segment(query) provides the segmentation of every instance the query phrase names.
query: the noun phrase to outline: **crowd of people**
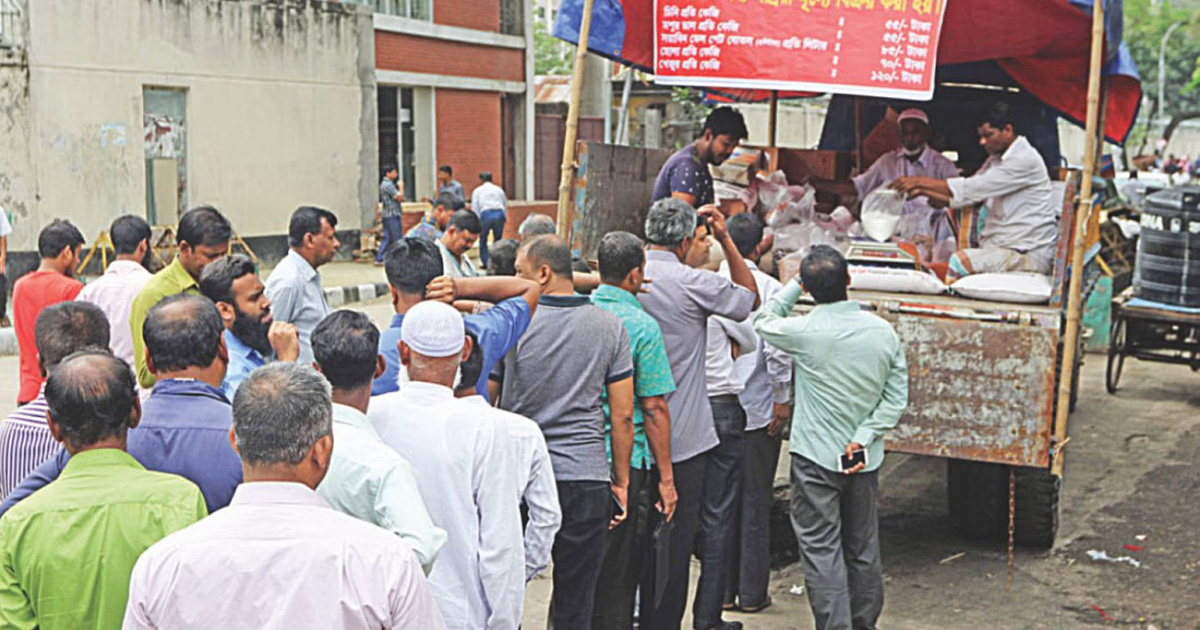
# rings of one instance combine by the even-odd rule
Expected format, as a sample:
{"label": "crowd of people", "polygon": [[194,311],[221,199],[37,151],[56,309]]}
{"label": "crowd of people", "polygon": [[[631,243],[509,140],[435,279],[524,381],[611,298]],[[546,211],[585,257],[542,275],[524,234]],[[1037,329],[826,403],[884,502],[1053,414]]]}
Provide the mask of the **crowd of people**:
{"label": "crowd of people", "polygon": [[[782,285],[755,265],[765,226],[752,213],[725,218],[690,181],[690,201],[672,194],[670,179],[645,216],[644,237],[613,231],[600,240],[595,271],[576,258],[546,216],[525,221],[518,241],[497,240],[478,269],[468,252],[480,234],[503,226],[489,175],[474,195],[479,217],[446,180],[427,220],[405,237],[388,227],[387,201],[404,197],[391,166],[381,187],[387,245],[380,254],[395,315],[382,331],[360,311],[330,309],[318,273],[339,249],[336,214],[307,205],[294,211],[288,229],[289,253],[263,282],[252,259],[229,251],[231,224],[215,207],[196,207],[179,218],[176,258],[155,275],[146,270],[151,227],[135,216],[117,218],[110,230],[117,260],[86,287],[74,276],[84,238],[68,221],[55,220],[39,234],[40,267],[15,283],[13,312],[21,356],[19,406],[0,425],[0,626],[8,628],[390,628],[515,629],[523,623],[527,582],[550,570],[549,628],[677,628],[684,624],[693,555],[701,560],[691,628],[741,629],[724,611],[758,612],[770,606],[768,520],[781,441],[791,431],[793,519],[818,628],[873,628],[884,599],[874,501],[884,433],[898,422],[908,399],[903,347],[889,325],[847,299],[847,262],[832,247],[813,248],[796,279]],[[687,159],[718,164],[746,134],[719,116],[708,124]],[[716,272],[687,264],[715,245],[725,256]],[[806,291],[816,304],[804,317],[790,314]]]}

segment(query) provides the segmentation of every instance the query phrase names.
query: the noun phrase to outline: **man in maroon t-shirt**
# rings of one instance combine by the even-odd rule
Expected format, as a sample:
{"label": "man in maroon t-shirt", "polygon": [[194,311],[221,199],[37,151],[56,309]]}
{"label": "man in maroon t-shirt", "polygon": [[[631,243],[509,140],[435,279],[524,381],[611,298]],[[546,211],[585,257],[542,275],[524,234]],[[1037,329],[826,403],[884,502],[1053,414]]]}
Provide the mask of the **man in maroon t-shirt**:
{"label": "man in maroon t-shirt", "polygon": [[44,308],[54,304],[75,299],[84,286],[74,276],[84,238],[78,229],[68,221],[56,219],[41,230],[38,239],[38,250],[42,261],[37,269],[17,280],[13,289],[13,322],[20,353],[20,385],[17,403],[22,405],[36,398],[45,380],[39,369],[37,349],[35,343],[35,324],[38,316]]}

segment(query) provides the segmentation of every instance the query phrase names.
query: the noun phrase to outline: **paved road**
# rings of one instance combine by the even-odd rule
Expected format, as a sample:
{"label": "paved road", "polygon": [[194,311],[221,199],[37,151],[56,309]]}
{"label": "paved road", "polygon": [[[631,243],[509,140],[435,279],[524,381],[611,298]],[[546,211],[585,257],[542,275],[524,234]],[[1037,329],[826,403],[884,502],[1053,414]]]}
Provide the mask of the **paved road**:
{"label": "paved road", "polygon": [[[946,519],[945,461],[931,458],[890,455],[881,482],[880,512],[887,595],[882,627],[894,630],[979,628],[1083,628],[1114,624],[1137,628],[1200,628],[1200,497],[1200,388],[1200,377],[1181,367],[1128,362],[1122,390],[1114,397],[1103,392],[1103,356],[1090,355],[1082,375],[1080,404],[1073,417],[1063,494],[1062,521],[1058,545],[1051,551],[1018,551],[1013,588],[1005,590],[1005,555],[1001,546],[964,542],[953,535]],[[804,596],[789,595],[790,586],[804,583],[795,566],[776,571],[772,583],[773,607],[756,615],[728,615],[746,622],[748,628],[768,630],[813,627]],[[550,581],[540,577],[529,585],[524,629],[543,629]],[[0,358],[0,401],[16,399],[17,357]],[[383,326],[392,313],[386,298],[351,307],[363,310]],[[1141,567],[1090,560],[1088,549],[1138,558]],[[1122,545],[1141,545],[1145,550],[1128,552]]]}

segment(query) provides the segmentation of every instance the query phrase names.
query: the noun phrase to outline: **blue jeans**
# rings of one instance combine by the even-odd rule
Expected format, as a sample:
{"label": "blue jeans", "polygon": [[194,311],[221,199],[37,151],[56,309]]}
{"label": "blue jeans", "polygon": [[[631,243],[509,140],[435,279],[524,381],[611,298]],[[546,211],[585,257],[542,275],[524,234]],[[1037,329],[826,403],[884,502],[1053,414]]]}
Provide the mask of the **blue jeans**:
{"label": "blue jeans", "polygon": [[378,249],[376,260],[378,262],[382,261],[385,252],[389,245],[399,241],[403,236],[402,219],[400,215],[383,217],[382,222],[382,237]]}
{"label": "blue jeans", "polygon": [[498,209],[489,210],[483,211],[480,216],[483,228],[483,232],[480,236],[479,241],[480,259],[485,269],[488,265],[489,256],[488,253],[488,239],[491,234],[493,243],[502,239],[506,220],[506,210]]}

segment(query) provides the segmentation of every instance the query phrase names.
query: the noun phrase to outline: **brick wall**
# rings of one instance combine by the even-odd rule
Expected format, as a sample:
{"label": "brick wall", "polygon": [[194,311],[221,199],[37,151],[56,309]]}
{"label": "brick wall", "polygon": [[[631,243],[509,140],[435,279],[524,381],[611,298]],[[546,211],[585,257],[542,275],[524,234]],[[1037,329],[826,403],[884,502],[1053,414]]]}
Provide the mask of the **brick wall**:
{"label": "brick wall", "polygon": [[471,192],[478,183],[478,173],[491,170],[496,184],[509,189],[503,181],[501,134],[501,97],[500,93],[462,90],[438,89],[436,93],[437,157],[439,165],[448,164],[454,168],[455,178],[463,184],[468,200]]}
{"label": "brick wall", "polygon": [[476,45],[383,31],[375,31],[376,69],[515,81],[524,81],[524,50]]}
{"label": "brick wall", "polygon": [[434,0],[434,22],[440,24],[495,32],[499,32],[500,22],[500,0]]}

